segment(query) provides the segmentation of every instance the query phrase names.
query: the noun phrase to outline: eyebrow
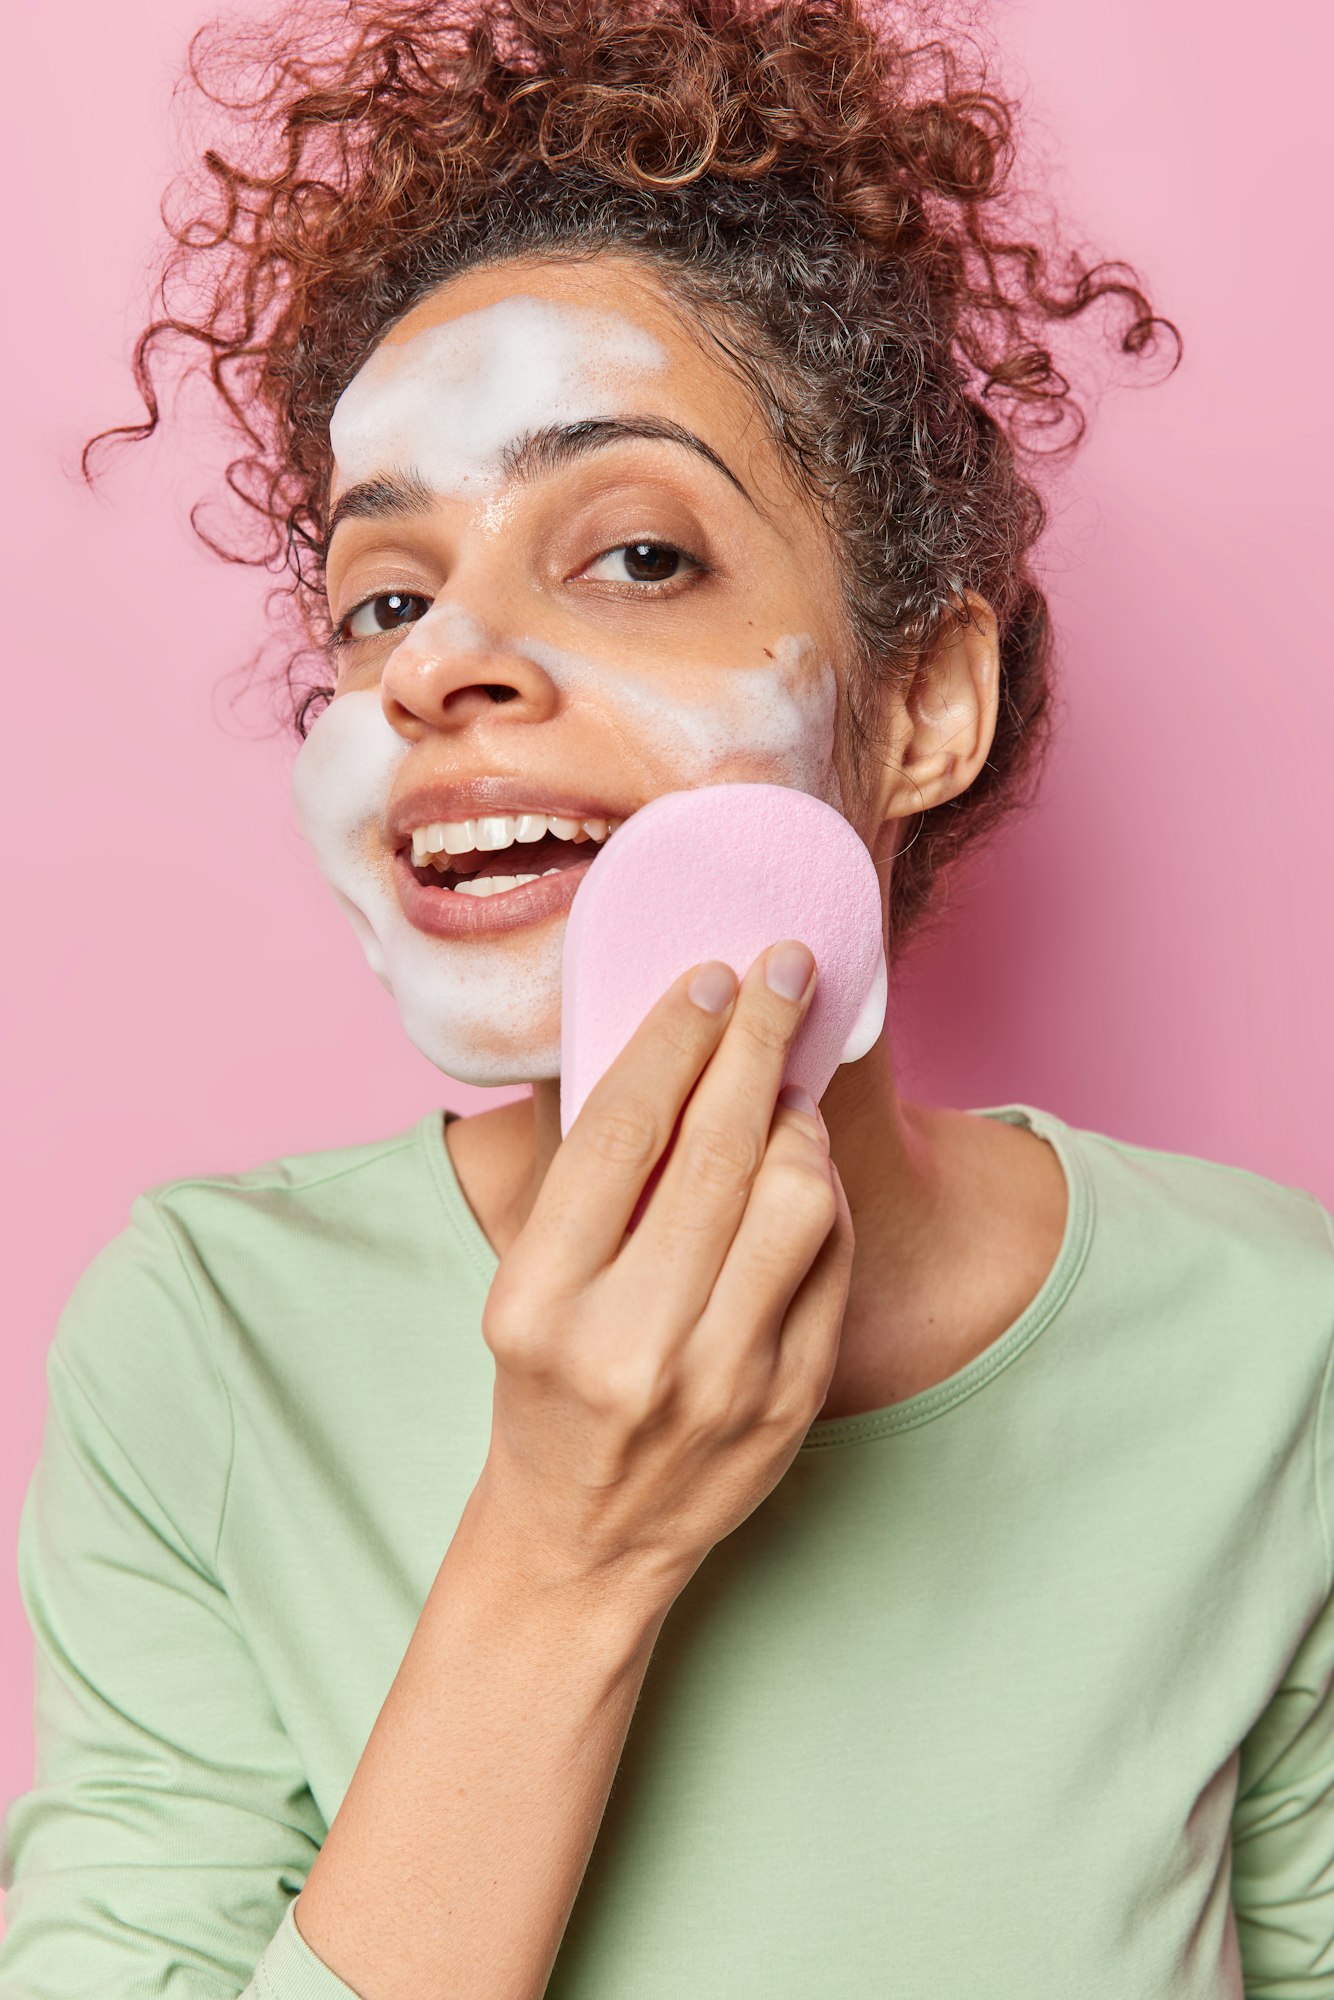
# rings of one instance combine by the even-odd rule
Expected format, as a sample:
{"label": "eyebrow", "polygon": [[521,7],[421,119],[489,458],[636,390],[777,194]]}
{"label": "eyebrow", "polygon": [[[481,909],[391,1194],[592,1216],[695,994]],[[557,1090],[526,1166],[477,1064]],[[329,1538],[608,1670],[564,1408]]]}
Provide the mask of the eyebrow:
{"label": "eyebrow", "polygon": [[746,487],[717,452],[694,432],[670,420],[646,416],[635,416],[619,419],[587,419],[532,431],[510,442],[501,457],[506,476],[521,479],[538,475],[604,447],[626,440],[646,440],[670,443],[693,452],[719,471],[751,505],[755,504]]}
{"label": "eyebrow", "polygon": [[336,529],[345,519],[356,518],[369,519],[406,518],[425,515],[433,511],[437,497],[421,475],[412,472],[389,474],[355,484],[346,490],[333,508],[324,540],[326,554]]}
{"label": "eyebrow", "polygon": [[[668,420],[645,416],[616,419],[586,419],[527,432],[509,442],[500,458],[505,477],[520,480],[536,477],[610,445],[627,440],[646,440],[669,443],[693,452],[719,471],[753,508],[756,504],[748,490],[717,452],[688,428]],[[385,474],[349,487],[333,508],[325,539],[326,551],[340,522],[350,518],[375,519],[419,517],[433,511],[438,496],[417,472]]]}

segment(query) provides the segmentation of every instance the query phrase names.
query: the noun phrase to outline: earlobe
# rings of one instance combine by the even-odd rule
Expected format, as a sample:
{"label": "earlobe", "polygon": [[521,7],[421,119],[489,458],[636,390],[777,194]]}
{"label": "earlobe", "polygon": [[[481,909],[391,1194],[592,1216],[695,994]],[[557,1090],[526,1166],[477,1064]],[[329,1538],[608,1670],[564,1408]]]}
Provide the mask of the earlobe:
{"label": "earlobe", "polygon": [[900,756],[892,773],[894,794],[886,803],[889,818],[931,809],[965,790],[983,766],[994,737],[997,717],[999,678],[998,626],[994,611],[984,599],[970,591],[965,595],[970,617],[957,623],[920,667],[904,699]]}

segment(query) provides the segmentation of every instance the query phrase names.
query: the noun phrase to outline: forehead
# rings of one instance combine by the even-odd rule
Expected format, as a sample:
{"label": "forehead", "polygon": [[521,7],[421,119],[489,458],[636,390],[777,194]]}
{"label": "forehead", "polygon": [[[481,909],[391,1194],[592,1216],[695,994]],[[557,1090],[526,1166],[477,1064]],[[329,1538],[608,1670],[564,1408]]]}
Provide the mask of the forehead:
{"label": "forehead", "polygon": [[565,265],[515,261],[462,274],[438,288],[391,328],[339,398],[329,427],[334,463],[333,492],[393,470],[418,469],[437,490],[461,492],[494,486],[505,445],[529,431],[591,417],[649,413],[708,432],[712,443],[752,459],[766,447],[749,393],[694,332],[648,273],[612,256]]}

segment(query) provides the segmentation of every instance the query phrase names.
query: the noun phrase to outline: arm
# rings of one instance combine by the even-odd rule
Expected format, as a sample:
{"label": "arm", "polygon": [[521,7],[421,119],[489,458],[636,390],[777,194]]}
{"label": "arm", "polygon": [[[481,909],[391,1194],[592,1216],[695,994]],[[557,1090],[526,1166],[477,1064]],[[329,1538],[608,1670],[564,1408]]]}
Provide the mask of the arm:
{"label": "arm", "polygon": [[[363,1960],[375,1962],[365,1992],[519,1995],[519,1963],[543,1967],[531,1991],[539,1994],[590,1851],[660,1618],[625,1591],[609,1604],[574,1579],[539,1589],[473,1501],[466,1509],[342,1809],[328,1831],[213,1567],[230,1464],[230,1410],[186,1266],[177,1253],[170,1219],[147,1197],[135,1204],[131,1226],[93,1260],[66,1308],[48,1359],[48,1409],[41,1453],[25,1502],[19,1548],[22,1590],[36,1645],[37,1781],[6,1815],[0,1993],[4,2000],[121,2000],[169,1989],[214,2000],[358,2000]],[[300,1913],[313,1935],[304,1937],[290,1904],[305,1883]],[[321,1947],[355,1982],[350,1987],[319,1955]]]}
{"label": "arm", "polygon": [[[1242,1744],[1232,1827],[1232,1895],[1248,2000],[1329,2000],[1334,1994],[1334,1536],[1334,1345],[1331,1341],[1312,1427],[1311,1540],[1318,1540],[1325,1599],[1267,1707]],[[1323,1217],[1334,1252],[1334,1216],[1326,1209]],[[1334,1258],[1329,1261],[1330,1291],[1334,1295]]]}
{"label": "arm", "polygon": [[1242,1746],[1238,1795],[1233,1817],[1232,1893],[1248,2000],[1328,2000],[1334,1993],[1334,1604],[1330,1603],[1312,1628],[1267,1709]]}
{"label": "arm", "polygon": [[484,1478],[465,1511],[344,1800],[294,1911],[297,1930],[317,1955],[367,2000],[540,2000],[593,1845],[653,1644],[668,1605],[599,1591],[584,1577],[536,1579],[486,1506]]}
{"label": "arm", "polygon": [[[192,2000],[235,2000],[264,1959],[318,1850],[325,1824],[213,1565],[230,1459],[230,1409],[200,1312],[168,1221],[149,1197],[140,1199],[128,1228],[93,1259],[65,1309],[47,1362],[48,1408],[40,1456],[25,1501],[19,1540],[19,1577],[35,1643],[36,1782],[11,1807],[5,1821],[5,1934],[0,1946],[0,1994],[10,2000],[135,2000],[146,1993],[188,1993]],[[302,1966],[265,1987],[266,2000],[348,2000],[331,1974],[312,1986]],[[278,1957],[299,1956],[279,1941]]]}
{"label": "arm", "polygon": [[[788,1047],[815,981],[796,1000],[756,962],[735,1018],[679,981],[594,1091],[547,1171],[532,1215],[491,1283],[482,1328],[497,1360],[491,1449],[333,1827],[325,1829],[215,1568],[230,1467],[230,1407],[187,1269],[152,1201],[84,1278],[53,1347],[49,1427],[25,1519],[25,1596],[38,1645],[38,1783],[8,1825],[11,1929],[0,1949],[3,2000],[125,2000],[177,1986],[204,2000],[502,2000],[541,1996],[583,1875],[657,1630],[698,1563],[772,1491],[825,1398],[835,1359],[853,1247],[851,1221],[818,1118],[775,1099]],[[642,1190],[679,1122],[679,1136],[638,1228],[628,1230]]]}
{"label": "arm", "polygon": [[[789,1043],[814,984],[808,952],[772,987],[758,959],[738,997],[733,978],[677,981],[594,1089],[548,1167],[532,1212],[493,1278],[482,1327],[497,1361],[489,1455],[343,1805],[293,1914],[299,1931],[323,1961],[369,2000],[541,2000],[597,1833],[653,1641],[669,1608],[704,1556],[773,1489],[825,1398],[836,1355],[852,1251],[851,1221],[815,1111],[774,1105]],[[632,1234],[630,1229],[647,1177],[661,1158],[666,1167]]]}

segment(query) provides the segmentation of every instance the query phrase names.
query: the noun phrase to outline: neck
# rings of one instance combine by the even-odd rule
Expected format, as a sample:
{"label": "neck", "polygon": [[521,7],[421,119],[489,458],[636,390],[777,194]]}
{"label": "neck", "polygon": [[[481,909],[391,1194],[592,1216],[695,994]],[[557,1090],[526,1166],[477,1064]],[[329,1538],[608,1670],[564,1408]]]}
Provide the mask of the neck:
{"label": "neck", "polygon": [[[848,1200],[857,1242],[845,1322],[845,1340],[867,1323],[883,1324],[886,1298],[913,1293],[930,1257],[944,1198],[943,1177],[935,1114],[903,1099],[898,1092],[887,1035],[883,1035],[866,1056],[837,1070],[821,1102],[833,1157]],[[509,1241],[527,1219],[560,1140],[559,1080],[534,1081],[530,1100],[516,1103],[515,1168],[504,1238]]]}
{"label": "neck", "polygon": [[[834,1372],[822,1413],[831,1418],[885,1406],[947,1379],[997,1337],[1027,1307],[1052,1268],[1067,1224],[1065,1171],[1047,1141],[1002,1123],[905,1101],[897,1090],[886,1036],[866,1057],[837,1071],[821,1102],[834,1159],[848,1199],[855,1235],[853,1266]],[[528,1218],[560,1139],[558,1082],[544,1080],[531,1086],[531,1095],[476,1121],[462,1120],[447,1145],[464,1163],[463,1186],[498,1255],[503,1255]]]}

